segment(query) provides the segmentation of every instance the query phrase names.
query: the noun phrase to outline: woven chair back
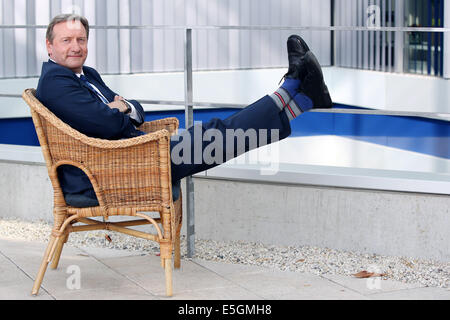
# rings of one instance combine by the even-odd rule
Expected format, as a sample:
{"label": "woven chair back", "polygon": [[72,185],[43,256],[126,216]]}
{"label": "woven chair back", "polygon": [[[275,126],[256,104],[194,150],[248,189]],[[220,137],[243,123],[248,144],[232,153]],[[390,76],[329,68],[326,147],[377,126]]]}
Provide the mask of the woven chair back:
{"label": "woven chair back", "polygon": [[57,168],[62,165],[71,165],[79,168],[89,177],[102,207],[117,208],[129,207],[150,210],[168,206],[170,202],[170,165],[168,145],[169,134],[165,129],[151,141],[140,143],[140,137],[130,139],[114,141],[92,138],[81,133],[60,120],[35,97],[35,89],[27,89],[22,96],[30,107],[32,117],[47,166],[55,194],[55,202],[61,202],[62,193],[57,174]]}

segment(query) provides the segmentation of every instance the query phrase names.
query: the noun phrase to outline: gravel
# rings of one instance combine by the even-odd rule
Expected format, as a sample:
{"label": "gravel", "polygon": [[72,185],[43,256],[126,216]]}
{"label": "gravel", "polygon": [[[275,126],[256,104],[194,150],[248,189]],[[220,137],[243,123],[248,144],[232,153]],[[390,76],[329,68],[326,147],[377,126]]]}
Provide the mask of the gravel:
{"label": "gravel", "polygon": [[[308,246],[277,246],[258,243],[238,241],[222,242],[210,240],[196,239],[195,246],[195,258],[204,260],[266,267],[285,271],[304,272],[319,275],[331,275],[335,274],[353,276],[360,271],[367,271],[382,274],[382,279],[389,279],[407,283],[416,283],[430,287],[448,288],[450,284],[450,262],[438,262],[433,260],[359,253],[354,252]],[[90,231],[86,232],[71,233],[67,243],[77,248],[90,247],[96,247],[135,251],[141,251],[148,254],[156,254],[160,251],[157,243],[110,231],[106,232],[112,237],[112,243],[105,239],[106,231]],[[8,239],[47,242],[52,226],[44,222],[29,222],[12,219],[0,219],[0,237]],[[182,236],[181,247],[182,258],[186,259],[186,241]]]}

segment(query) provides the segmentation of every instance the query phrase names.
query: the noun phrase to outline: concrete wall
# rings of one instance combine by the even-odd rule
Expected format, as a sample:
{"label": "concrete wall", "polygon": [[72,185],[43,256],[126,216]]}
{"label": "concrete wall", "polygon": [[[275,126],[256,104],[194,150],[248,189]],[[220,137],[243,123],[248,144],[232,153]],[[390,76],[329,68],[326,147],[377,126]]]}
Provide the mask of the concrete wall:
{"label": "concrete wall", "polygon": [[53,192],[46,166],[42,164],[7,162],[0,161],[0,180],[2,185],[0,195],[0,217],[5,218],[16,218],[28,221],[36,221],[43,220],[49,222],[53,221],[52,204],[53,206]]}
{"label": "concrete wall", "polygon": [[450,196],[355,189],[296,185],[253,183],[236,181],[195,178],[195,232],[197,238],[211,239],[219,241],[239,240],[281,245],[306,245],[378,254],[430,258],[445,261],[450,261],[450,200]]}

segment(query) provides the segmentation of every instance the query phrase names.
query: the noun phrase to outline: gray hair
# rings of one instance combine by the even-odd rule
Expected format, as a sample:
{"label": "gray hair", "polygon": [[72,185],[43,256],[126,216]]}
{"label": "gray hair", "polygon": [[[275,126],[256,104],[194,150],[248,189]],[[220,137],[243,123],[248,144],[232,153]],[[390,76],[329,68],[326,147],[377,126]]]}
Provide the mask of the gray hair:
{"label": "gray hair", "polygon": [[46,39],[48,39],[50,43],[52,43],[54,38],[53,29],[55,25],[64,22],[69,21],[71,22],[76,21],[80,21],[81,23],[84,27],[86,31],[87,38],[89,38],[89,25],[88,21],[85,17],[75,14],[71,13],[73,14],[61,14],[54,17],[48,26],[46,34]]}

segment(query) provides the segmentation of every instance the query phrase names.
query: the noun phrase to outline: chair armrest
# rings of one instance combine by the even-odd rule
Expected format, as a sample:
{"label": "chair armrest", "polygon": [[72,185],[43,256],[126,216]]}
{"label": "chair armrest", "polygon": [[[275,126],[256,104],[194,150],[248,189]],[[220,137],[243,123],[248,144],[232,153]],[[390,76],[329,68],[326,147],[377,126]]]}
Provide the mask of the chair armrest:
{"label": "chair armrest", "polygon": [[177,118],[173,117],[169,117],[171,118],[167,118],[145,122],[139,127],[138,126],[138,130],[148,133],[154,132],[159,130],[166,129],[172,135],[177,133],[177,130],[179,126],[179,122]]}

